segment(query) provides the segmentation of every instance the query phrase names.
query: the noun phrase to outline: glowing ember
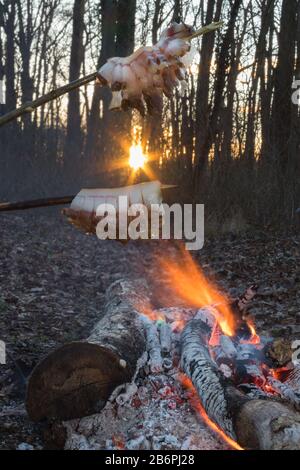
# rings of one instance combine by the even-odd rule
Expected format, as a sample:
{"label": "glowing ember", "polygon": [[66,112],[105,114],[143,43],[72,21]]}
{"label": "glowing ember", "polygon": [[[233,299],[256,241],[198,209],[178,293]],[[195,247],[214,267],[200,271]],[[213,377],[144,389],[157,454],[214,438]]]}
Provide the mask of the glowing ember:
{"label": "glowing ember", "polygon": [[190,394],[190,401],[192,406],[199,414],[205,423],[224,440],[233,448],[237,450],[244,450],[238,443],[229,437],[210,419],[202,406],[200,401],[197,395],[197,393],[191,381],[186,375],[180,374],[179,379],[183,387],[189,390]]}
{"label": "glowing ember", "polygon": [[130,167],[135,171],[136,171],[144,166],[147,161],[147,157],[144,154],[141,145],[132,145],[130,148],[130,152],[129,163]]}
{"label": "glowing ember", "polygon": [[217,322],[216,322],[213,328],[213,329],[209,342],[209,346],[216,346],[219,344],[220,340],[220,329]]}
{"label": "glowing ember", "polygon": [[225,295],[221,294],[218,290],[204,275],[200,268],[195,262],[189,252],[182,250],[182,257],[179,261],[167,260],[161,260],[162,267],[171,280],[174,288],[181,297],[191,305],[200,308],[205,306],[217,304],[218,308],[214,308],[211,310],[222,330],[225,335],[233,336],[235,332],[235,319],[229,305],[229,301]]}

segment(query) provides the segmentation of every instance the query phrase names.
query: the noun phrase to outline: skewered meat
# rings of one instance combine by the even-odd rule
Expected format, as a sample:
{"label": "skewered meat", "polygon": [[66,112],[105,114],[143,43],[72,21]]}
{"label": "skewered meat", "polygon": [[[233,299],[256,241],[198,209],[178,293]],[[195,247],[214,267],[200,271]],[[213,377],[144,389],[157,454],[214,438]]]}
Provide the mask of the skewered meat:
{"label": "skewered meat", "polygon": [[110,109],[123,109],[136,108],[143,116],[145,113],[145,104],[150,115],[161,112],[163,94],[170,98],[174,89],[181,83],[183,91],[185,87],[186,69],[193,63],[194,51],[190,45],[189,40],[194,31],[192,27],[183,23],[179,24],[174,21],[171,26],[164,30],[157,44],[152,47],[142,47],[127,58],[115,57],[108,60],[100,69],[98,73],[99,81],[104,85],[108,85],[112,91],[112,97]]}

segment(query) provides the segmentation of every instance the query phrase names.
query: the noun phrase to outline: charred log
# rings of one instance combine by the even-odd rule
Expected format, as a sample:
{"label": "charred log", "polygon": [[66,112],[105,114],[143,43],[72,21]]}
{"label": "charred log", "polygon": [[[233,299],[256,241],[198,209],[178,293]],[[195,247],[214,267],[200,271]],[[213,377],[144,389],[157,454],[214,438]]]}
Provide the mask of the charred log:
{"label": "charred log", "polygon": [[191,320],[184,329],[181,336],[181,366],[183,370],[192,381],[200,397],[202,404],[210,418],[220,427],[224,430],[227,435],[236,441],[236,439],[233,422],[231,418],[229,407],[226,398],[226,384],[224,378],[215,363],[211,358],[208,350],[205,344],[203,329],[203,324],[201,320]]}
{"label": "charred log", "polygon": [[140,314],[143,308],[148,307],[149,300],[146,294],[146,286],[141,282],[133,283],[121,280],[112,284],[107,291],[103,318],[97,323],[88,339],[78,342],[67,344],[53,352],[40,362],[34,370],[29,380],[27,393],[26,406],[30,418],[34,421],[39,421],[45,418],[53,418],[70,419],[84,416],[101,410],[114,389],[118,386],[131,380],[136,370],[138,360],[146,349],[144,326]]}
{"label": "charred log", "polygon": [[191,380],[197,391],[203,406],[211,420],[215,422],[226,434],[245,448],[268,450],[291,449],[300,449],[300,415],[287,405],[268,398],[262,399],[253,399],[236,389],[230,380],[224,376],[211,356],[206,345],[210,337],[207,331],[208,326],[198,319],[194,319],[187,324],[181,335],[181,367]]}

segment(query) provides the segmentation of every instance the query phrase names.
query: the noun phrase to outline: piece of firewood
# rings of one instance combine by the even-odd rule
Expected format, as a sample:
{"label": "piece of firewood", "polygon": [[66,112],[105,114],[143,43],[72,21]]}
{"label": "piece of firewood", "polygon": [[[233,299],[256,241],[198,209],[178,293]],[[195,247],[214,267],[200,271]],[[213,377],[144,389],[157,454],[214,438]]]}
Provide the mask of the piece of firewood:
{"label": "piece of firewood", "polygon": [[135,372],[138,360],[146,350],[146,344],[144,327],[140,314],[143,308],[149,308],[149,300],[147,294],[147,287],[143,281],[132,282],[121,280],[112,284],[107,291],[103,318],[97,323],[88,339],[83,341],[70,343],[63,346],[50,354],[36,366],[29,379],[26,402],[26,408],[30,418],[34,421],[39,421],[45,418],[53,418],[70,419],[84,416],[98,411],[103,408],[114,389],[121,384],[130,382]]}
{"label": "piece of firewood", "polygon": [[142,319],[147,340],[147,349],[149,356],[149,364],[151,372],[154,374],[162,372],[163,364],[162,366],[161,347],[159,340],[157,326],[152,320],[145,316],[142,316]]}
{"label": "piece of firewood", "polygon": [[211,357],[206,346],[210,334],[209,327],[200,320],[194,319],[189,322],[184,329],[181,336],[181,366],[183,370],[191,380],[198,393],[200,401],[211,420],[229,436],[245,448],[267,450],[300,449],[300,415],[287,405],[271,399],[251,399],[233,387],[230,381],[224,377]]}
{"label": "piece of firewood", "polygon": [[208,328],[201,320],[191,320],[184,329],[181,336],[181,367],[192,381],[198,393],[203,406],[209,416],[218,426],[222,428],[229,437],[236,440],[234,428],[225,394],[225,382],[223,377],[217,366],[211,358],[204,342],[199,339],[204,333],[203,327]]}

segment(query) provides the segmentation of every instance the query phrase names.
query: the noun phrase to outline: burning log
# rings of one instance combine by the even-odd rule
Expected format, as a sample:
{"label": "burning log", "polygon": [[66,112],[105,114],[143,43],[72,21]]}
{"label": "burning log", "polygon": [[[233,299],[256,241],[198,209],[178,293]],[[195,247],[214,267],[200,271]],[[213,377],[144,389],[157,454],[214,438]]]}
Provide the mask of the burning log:
{"label": "burning log", "polygon": [[107,291],[103,318],[97,323],[88,339],[83,341],[67,344],[52,353],[39,363],[33,371],[28,384],[26,404],[27,411],[32,421],[39,421],[45,418],[55,417],[64,419],[68,419],[85,416],[103,408],[110,395],[117,386],[131,381],[137,367],[138,360],[145,351],[146,347],[144,328],[140,313],[143,308],[149,308],[149,300],[147,296],[145,283],[141,282],[133,283],[121,280],[112,284]]}
{"label": "burning log", "polygon": [[193,319],[185,327],[181,336],[181,366],[183,370],[191,380],[198,393],[203,406],[209,417],[227,436],[236,441],[245,448],[266,450],[293,449],[300,449],[300,415],[286,405],[270,399],[252,399],[235,388],[232,381],[228,380],[221,372],[211,356],[207,346],[211,333],[208,329],[208,325],[197,319]]}
{"label": "burning log", "polygon": [[181,366],[183,370],[192,381],[200,397],[202,403],[209,417],[230,437],[236,441],[236,437],[225,393],[225,384],[224,379],[217,366],[211,358],[204,341],[199,340],[201,336],[205,336],[205,331],[201,320],[191,320],[184,329],[181,336]]}

